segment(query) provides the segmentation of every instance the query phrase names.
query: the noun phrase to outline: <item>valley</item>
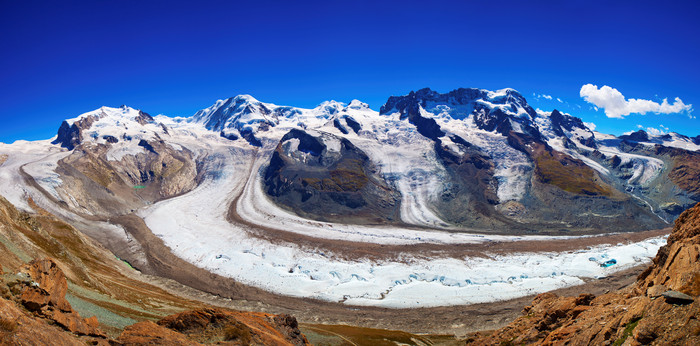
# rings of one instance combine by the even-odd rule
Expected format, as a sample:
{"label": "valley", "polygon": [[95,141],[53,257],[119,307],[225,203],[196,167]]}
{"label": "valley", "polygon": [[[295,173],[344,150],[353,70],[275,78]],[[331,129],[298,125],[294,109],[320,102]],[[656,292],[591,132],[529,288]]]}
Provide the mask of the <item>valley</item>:
{"label": "valley", "polygon": [[[443,94],[423,88],[407,95],[390,97],[378,113],[356,99],[346,105],[332,100],[309,110],[261,102],[245,94],[219,101],[188,118],[151,115],[128,107],[104,107],[64,122],[53,140],[0,144],[0,192],[9,208],[30,215],[40,214],[75,228],[77,234],[88,236],[101,256],[117,256],[121,274],[166,291],[178,304],[167,311],[195,306],[194,301],[241,310],[292,314],[311,330],[339,324],[423,333],[458,335],[505,326],[535,294],[556,290],[602,292],[631,283],[636,272],[649,263],[666,241],[673,219],[700,199],[699,139],[676,134],[657,136],[639,133],[618,137],[595,132],[569,113],[535,111],[516,90],[459,89]],[[71,284],[84,286],[68,273]]]}

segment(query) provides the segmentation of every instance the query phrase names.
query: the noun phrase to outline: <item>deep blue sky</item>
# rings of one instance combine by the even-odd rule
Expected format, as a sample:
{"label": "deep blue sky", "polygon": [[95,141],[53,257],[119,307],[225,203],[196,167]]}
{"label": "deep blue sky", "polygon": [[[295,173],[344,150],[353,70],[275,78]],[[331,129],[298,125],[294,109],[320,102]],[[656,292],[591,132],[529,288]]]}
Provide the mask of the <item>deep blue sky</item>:
{"label": "deep blue sky", "polygon": [[[348,102],[356,97],[377,109],[391,95],[403,94],[426,86],[443,93],[458,87],[500,88],[511,87],[520,91],[534,107],[549,110],[555,107],[597,124],[600,131],[618,134],[641,126],[658,128],[662,125],[686,135],[700,135],[700,121],[685,114],[632,114],[623,119],[608,119],[602,111],[595,112],[579,95],[582,84],[608,85],[619,90],[625,97],[655,100],[678,97],[700,109],[700,7],[697,2],[583,1],[401,1],[393,3],[377,1],[257,1],[248,3],[199,1],[190,3],[141,1],[0,1],[0,142],[11,142],[17,139],[43,139],[52,137],[63,119],[106,105],[115,107],[124,104],[152,113],[186,117],[220,99],[247,92],[262,101],[310,108],[327,99]],[[535,98],[533,94],[552,95],[553,101]]]}

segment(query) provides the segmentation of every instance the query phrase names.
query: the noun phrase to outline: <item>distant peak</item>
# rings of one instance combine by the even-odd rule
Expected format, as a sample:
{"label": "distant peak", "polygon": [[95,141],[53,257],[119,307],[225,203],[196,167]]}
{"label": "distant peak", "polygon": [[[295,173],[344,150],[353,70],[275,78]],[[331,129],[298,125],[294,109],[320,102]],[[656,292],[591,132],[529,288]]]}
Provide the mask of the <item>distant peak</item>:
{"label": "distant peak", "polygon": [[329,100],[321,103],[317,106],[317,108],[322,107],[329,107],[327,106],[334,107],[344,107],[345,105],[344,103],[333,100]]}
{"label": "distant peak", "polygon": [[318,105],[315,109],[320,110],[320,111],[331,115],[337,113],[345,108],[345,104],[334,100],[328,100],[330,101],[325,101]]}
{"label": "distant peak", "polygon": [[231,100],[237,103],[260,103],[260,101],[259,101],[252,96],[248,94],[241,94],[231,98]]}
{"label": "distant peak", "polygon": [[348,108],[353,109],[369,109],[369,105],[368,104],[356,99],[354,99],[349,103]]}

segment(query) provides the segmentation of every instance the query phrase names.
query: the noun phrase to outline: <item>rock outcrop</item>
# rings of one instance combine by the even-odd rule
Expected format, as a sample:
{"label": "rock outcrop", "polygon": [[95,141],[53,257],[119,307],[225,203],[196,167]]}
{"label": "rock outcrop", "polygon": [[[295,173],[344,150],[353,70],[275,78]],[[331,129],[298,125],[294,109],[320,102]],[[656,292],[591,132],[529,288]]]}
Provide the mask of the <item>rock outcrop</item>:
{"label": "rock outcrop", "polygon": [[623,289],[596,297],[584,294],[577,297],[559,297],[552,293],[544,293],[537,296],[530,305],[524,308],[523,315],[507,326],[497,331],[476,333],[467,339],[467,344],[481,345],[528,344],[561,345],[565,344],[598,345],[696,345],[700,344],[700,261],[700,204],[684,212],[676,221],[674,229],[668,239],[668,244],[660,249],[651,266],[639,276],[636,283]]}
{"label": "rock outcrop", "polygon": [[266,192],[279,204],[300,214],[321,220],[342,220],[349,217],[354,221],[384,222],[398,219],[400,195],[380,176],[377,169],[369,159],[368,155],[346,139],[329,134],[319,134],[313,135],[305,131],[294,129],[283,136],[273,154],[264,176]]}
{"label": "rock outcrop", "polygon": [[86,335],[98,337],[107,337],[101,330],[95,318],[83,319],[71,306],[65,297],[68,290],[67,281],[64,274],[52,259],[41,259],[32,261],[21,269],[15,282],[20,287],[14,287],[15,292],[19,291],[19,300],[26,309],[55,323],[71,333],[78,335]]}
{"label": "rock outcrop", "polygon": [[24,266],[15,274],[10,273],[2,275],[0,291],[4,294],[0,301],[0,318],[1,322],[0,339],[0,344],[31,344],[62,345],[83,344],[88,340],[98,343],[107,341],[107,336],[100,328],[96,317],[82,318],[79,313],[75,311],[65,297],[68,290],[66,277],[55,261],[48,259],[35,260]]}
{"label": "rock outcrop", "polygon": [[156,323],[150,322],[141,322],[126,328],[119,338],[119,341],[125,344],[157,344],[161,343],[170,344],[203,344],[217,342],[223,342],[228,344],[293,345],[307,345],[308,341],[298,328],[297,319],[288,315],[273,315],[262,313],[237,312],[220,309],[206,309],[188,311],[166,317]]}

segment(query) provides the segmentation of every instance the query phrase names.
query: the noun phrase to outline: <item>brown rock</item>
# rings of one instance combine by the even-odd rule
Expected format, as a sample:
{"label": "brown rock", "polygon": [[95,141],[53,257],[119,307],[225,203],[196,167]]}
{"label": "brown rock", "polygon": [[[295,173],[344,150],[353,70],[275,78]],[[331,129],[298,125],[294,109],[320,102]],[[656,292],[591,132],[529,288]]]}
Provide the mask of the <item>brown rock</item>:
{"label": "brown rock", "polygon": [[651,325],[641,325],[636,328],[633,332],[633,338],[637,341],[643,344],[648,344],[655,340],[658,336],[655,326]]}
{"label": "brown rock", "polygon": [[20,298],[22,303],[28,310],[33,311],[40,311],[44,307],[48,305],[51,299],[49,293],[45,290],[38,287],[25,287],[22,291]]}
{"label": "brown rock", "polygon": [[660,296],[669,289],[666,286],[662,285],[655,285],[650,287],[647,290],[646,295],[651,298],[655,298]]}
{"label": "brown rock", "polygon": [[175,346],[182,345],[201,345],[201,344],[189,339],[184,335],[157,324],[150,321],[145,321],[134,324],[125,328],[121,335],[119,336],[118,341],[125,345],[171,345]]}
{"label": "brown rock", "polygon": [[202,309],[184,312],[166,317],[158,321],[158,325],[186,335],[192,340],[204,343],[214,339],[234,341],[244,343],[287,345],[307,345],[308,341],[298,328],[298,323],[294,317],[287,315],[273,315],[261,313],[252,313],[232,311],[221,309]]}
{"label": "brown rock", "polygon": [[85,324],[90,327],[95,329],[99,328],[99,322],[96,316],[93,316],[85,319]]}
{"label": "brown rock", "polygon": [[59,328],[48,324],[42,319],[34,317],[19,309],[15,303],[0,297],[0,319],[3,323],[0,327],[0,345],[84,345],[86,344],[74,335]]}
{"label": "brown rock", "polygon": [[23,291],[21,299],[29,304],[28,308],[31,310],[38,310],[42,307],[37,307],[38,303],[42,306],[49,304],[62,311],[69,312],[73,310],[65,297],[67,290],[67,282],[64,274],[53,260],[49,259],[42,259],[40,260],[35,260],[23,267],[20,271],[30,276],[35,283],[32,287],[29,287]]}
{"label": "brown rock", "polygon": [[65,313],[61,311],[56,310],[51,313],[50,317],[56,324],[77,335],[86,335],[100,337],[107,337],[99,328],[99,323],[96,317],[94,316],[89,319],[84,319],[76,312]]}
{"label": "brown rock", "polygon": [[95,316],[85,320],[76,312],[72,308],[70,304],[65,298],[67,291],[67,281],[64,274],[54,261],[50,259],[42,259],[33,261],[21,268],[20,272],[29,276],[30,280],[23,281],[20,300],[27,309],[53,321],[65,330],[77,335],[85,335],[103,338],[107,335],[99,329],[99,322]]}

